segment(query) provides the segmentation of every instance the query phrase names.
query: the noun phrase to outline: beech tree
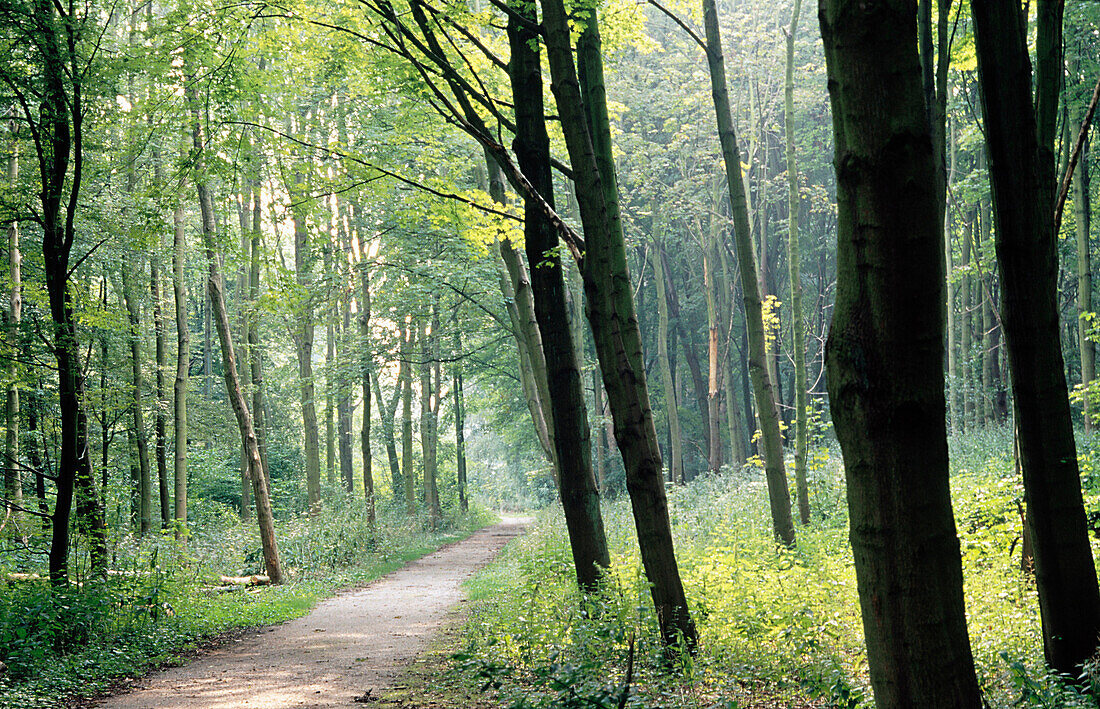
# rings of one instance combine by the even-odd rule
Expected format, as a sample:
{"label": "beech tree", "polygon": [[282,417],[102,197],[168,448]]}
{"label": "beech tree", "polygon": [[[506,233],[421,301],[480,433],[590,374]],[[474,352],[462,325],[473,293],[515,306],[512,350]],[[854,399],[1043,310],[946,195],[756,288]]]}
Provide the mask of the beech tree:
{"label": "beech tree", "polygon": [[845,463],[850,530],[872,686],[877,707],[982,707],[967,631],[960,554],[950,496],[944,396],[941,227],[930,125],[927,117],[916,48],[916,8],[913,0],[890,0],[870,5],[849,0],[824,0],[819,17],[826,55],[835,139],[839,221],[837,299],[826,352],[830,407]]}

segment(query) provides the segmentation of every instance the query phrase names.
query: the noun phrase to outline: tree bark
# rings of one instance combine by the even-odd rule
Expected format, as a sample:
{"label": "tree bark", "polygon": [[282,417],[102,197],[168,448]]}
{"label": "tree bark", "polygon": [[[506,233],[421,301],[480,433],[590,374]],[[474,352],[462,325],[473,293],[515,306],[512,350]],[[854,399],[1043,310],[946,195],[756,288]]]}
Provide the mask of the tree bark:
{"label": "tree bark", "polygon": [[762,305],[740,166],[740,155],[730,110],[716,5],[714,0],[703,0],[707,42],[707,55],[720,140],[730,199],[733,207],[735,243],[744,302],[749,344],[748,366],[754,392],[763,445],[763,454],[774,533],[777,539],[786,546],[795,545],[795,535],[785,469],[774,384],[768,373],[768,358],[762,314]]}
{"label": "tree bark", "polygon": [[[548,402],[551,408],[550,422],[558,473],[557,478],[578,584],[585,591],[596,591],[601,574],[610,564],[595,478],[591,464],[590,431],[566,300],[565,285],[557,233],[538,205],[527,199],[524,210],[524,242],[531,275],[531,289],[543,360]],[[516,107],[516,136],[513,144],[519,167],[547,204],[554,206],[549,139],[543,105],[543,81],[536,34],[519,21],[521,17],[531,23],[538,22],[535,5],[512,2],[507,26],[512,59],[509,65],[513,102]]]}
{"label": "tree bark", "polygon": [[[187,306],[188,298],[185,271],[187,256],[183,204],[178,202],[173,211],[173,287],[177,340],[176,369],[173,392],[173,433],[175,444],[173,467],[174,489],[174,515],[177,539],[186,534],[187,516],[187,496],[188,414],[187,397],[189,385],[190,341]],[[181,177],[179,186],[182,192],[185,179]]]}
{"label": "tree bark", "polygon": [[133,278],[137,270],[132,259],[124,259],[122,271],[122,290],[129,321],[128,337],[131,363],[131,410],[133,425],[131,434],[139,475],[139,530],[142,536],[152,531],[151,507],[152,497],[149,459],[145,428],[143,404],[143,382],[141,343],[141,314],[134,290]]}
{"label": "tree bark", "polygon": [[1100,594],[1087,531],[1059,336],[1057,243],[1053,227],[1054,194],[1053,121],[1062,69],[1049,55],[1060,53],[1061,3],[1044,0],[1038,2],[1036,95],[1033,112],[1030,65],[1021,7],[1007,0],[975,0],[972,5],[996,222],[996,242],[1002,294],[1002,319],[1008,350],[1028,519],[1031,528],[1046,659],[1055,670],[1076,674],[1077,667],[1094,653],[1100,628]]}
{"label": "tree bark", "polygon": [[684,484],[679,415],[675,384],[669,356],[668,340],[669,336],[669,316],[666,295],[663,262],[663,254],[656,244],[652,264],[658,309],[658,360],[660,365],[665,393],[665,402],[670,434],[669,476],[671,483]]}
{"label": "tree bark", "polygon": [[942,222],[935,182],[935,164],[917,54],[916,6],[912,0],[889,0],[871,5],[854,0],[824,0],[819,15],[824,42],[835,135],[839,217],[837,299],[826,352],[827,377],[833,421],[844,454],[851,536],[872,686],[878,708],[925,707],[982,708],[966,626],[961,562],[950,498],[943,370],[943,260]]}
{"label": "tree bark", "polygon": [[[303,421],[307,495],[307,502],[311,514],[320,513],[321,505],[320,443],[316,409],[316,390],[312,365],[315,328],[312,295],[310,289],[314,285],[313,270],[315,255],[304,212],[300,206],[292,209],[294,231],[294,253],[296,281],[299,291],[295,337],[298,365],[300,403]],[[299,202],[304,190],[304,178],[300,169],[296,169],[287,191]]]}
{"label": "tree bark", "polygon": [[788,189],[788,258],[791,295],[791,321],[794,368],[795,449],[794,454],[796,488],[800,522],[806,526],[810,521],[809,494],[807,476],[807,377],[806,372],[799,234],[800,202],[796,153],[794,142],[794,75],[795,43],[802,0],[795,0],[790,27],[786,38],[787,48],[785,74],[785,129]]}
{"label": "tree bark", "polygon": [[[4,474],[4,490],[8,510],[20,535],[26,533],[21,528],[21,515],[18,509],[23,503],[21,471],[19,463],[20,453],[20,420],[19,369],[16,363],[21,341],[22,297],[20,234],[18,221],[12,219],[6,230],[10,283],[6,323],[7,346],[4,353],[6,361],[4,367],[6,384]],[[16,136],[17,124],[12,120],[9,124],[12,135],[11,152],[8,158],[6,174],[8,185],[14,187],[18,180],[18,140]]]}
{"label": "tree bark", "polygon": [[401,338],[399,384],[402,394],[402,474],[404,485],[404,493],[407,515],[414,515],[416,510],[415,491],[416,478],[413,457],[412,381],[412,350],[415,328],[410,320],[406,318],[401,330]]}
{"label": "tree bark", "polygon": [[456,448],[456,472],[460,512],[465,513],[469,510],[467,485],[467,463],[465,445],[465,408],[463,388],[463,375],[461,357],[462,344],[461,333],[456,316],[456,326],[454,332],[454,354],[453,387],[455,418]]}
{"label": "tree bark", "polygon": [[681,581],[673,547],[663,477],[663,467],[647,390],[640,336],[633,305],[630,277],[627,265],[612,153],[596,12],[592,10],[577,45],[579,73],[573,62],[569,22],[563,0],[542,0],[543,22],[553,91],[574,174],[586,242],[583,270],[589,320],[614,421],[616,441],[622,455],[643,565],[665,644],[694,646],[697,636]]}
{"label": "tree bark", "polygon": [[207,265],[207,293],[220,343],[226,390],[237,421],[248,462],[248,473],[251,480],[266,572],[272,584],[280,584],[283,580],[267,483],[265,479],[252,417],[241,386],[237,370],[230,325],[224,299],[224,278],[220,271],[215,241],[215,219],[212,201],[206,182],[205,169],[205,142],[200,117],[200,111],[190,76],[185,93],[191,116],[191,128],[195,167],[197,175],[195,182],[200,207],[202,232]]}

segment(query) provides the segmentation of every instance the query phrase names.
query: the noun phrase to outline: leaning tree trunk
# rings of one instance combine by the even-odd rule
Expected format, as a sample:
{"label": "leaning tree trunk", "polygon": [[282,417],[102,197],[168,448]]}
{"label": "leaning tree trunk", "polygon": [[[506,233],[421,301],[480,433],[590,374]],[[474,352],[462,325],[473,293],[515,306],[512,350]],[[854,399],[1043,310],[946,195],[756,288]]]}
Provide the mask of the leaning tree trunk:
{"label": "leaning tree trunk", "polygon": [[237,370],[230,325],[224,299],[224,280],[219,268],[219,261],[215,241],[215,220],[212,201],[206,182],[204,153],[206,148],[200,120],[200,109],[190,79],[185,92],[191,115],[191,128],[196,174],[195,182],[201,213],[201,227],[207,264],[207,292],[222,353],[222,361],[227,394],[236,417],[248,464],[248,474],[252,484],[266,573],[274,585],[282,583],[282,572],[275,534],[268,487],[265,479],[252,417],[241,386]]}
{"label": "leaning tree trunk", "polygon": [[800,203],[796,154],[794,140],[794,75],[795,43],[802,0],[795,0],[790,27],[786,37],[787,47],[785,78],[785,126],[788,190],[788,258],[791,295],[791,325],[795,380],[794,384],[795,430],[795,476],[800,522],[805,525],[810,523],[809,491],[807,477],[807,425],[808,421],[807,380],[806,372],[799,234]]}
{"label": "leaning tree trunk", "polygon": [[[599,502],[599,494],[591,465],[590,432],[566,298],[564,276],[559,253],[557,232],[538,206],[527,198],[524,209],[524,241],[530,268],[534,310],[544,358],[552,437],[557,465],[557,478],[578,584],[586,591],[595,591],[601,574],[610,564]],[[554,205],[549,139],[543,105],[543,83],[537,35],[526,26],[538,21],[535,6],[512,2],[507,26],[511,51],[510,76],[516,115],[516,135],[513,145],[521,170],[549,206]]]}
{"label": "leaning tree trunk", "polygon": [[819,16],[825,48],[835,137],[838,196],[838,274],[836,304],[825,357],[831,410],[844,458],[852,545],[875,704],[882,709],[907,707],[980,708],[983,704],[975,674],[966,624],[961,561],[950,497],[943,368],[942,224],[935,186],[935,167],[916,51],[916,15],[913,0],[887,0],[871,5],[855,0],[823,0]]}
{"label": "leaning tree trunk", "polygon": [[663,465],[649,401],[640,335],[634,308],[617,195],[596,14],[593,9],[577,46],[581,80],[573,62],[569,20],[562,0],[542,0],[543,20],[553,91],[574,174],[586,243],[583,271],[589,319],[614,422],[615,435],[624,464],[643,566],[648,580],[664,642],[694,646],[697,636],[686,600],[674,552],[663,478]]}
{"label": "leaning tree trunk", "polygon": [[1100,593],[1087,530],[1060,340],[1057,294],[1058,262],[1054,217],[1053,107],[1057,102],[1062,63],[1048,56],[1060,52],[1061,4],[1047,0],[1038,2],[1036,98],[1033,106],[1028,45],[1020,6],[1009,0],[974,0],[972,8],[996,221],[996,245],[1002,289],[1002,319],[1008,350],[1028,520],[1031,529],[1046,660],[1057,671],[1076,674],[1080,665],[1095,653],[1100,627]]}
{"label": "leaning tree trunk", "polygon": [[730,110],[717,12],[715,0],[703,0],[707,45],[707,55],[720,140],[730,199],[733,209],[735,243],[739,267],[749,344],[748,365],[752,381],[763,444],[763,454],[774,534],[781,543],[788,546],[795,545],[795,534],[784,462],[778,412],[773,381],[769,375],[760,290],[740,164],[740,155]]}

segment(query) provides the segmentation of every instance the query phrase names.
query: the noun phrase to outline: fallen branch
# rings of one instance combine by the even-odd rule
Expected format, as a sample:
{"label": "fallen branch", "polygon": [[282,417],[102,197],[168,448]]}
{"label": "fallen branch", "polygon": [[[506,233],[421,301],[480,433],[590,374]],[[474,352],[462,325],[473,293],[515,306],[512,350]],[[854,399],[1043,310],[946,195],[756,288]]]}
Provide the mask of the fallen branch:
{"label": "fallen branch", "polygon": [[270,578],[266,575],[234,576],[227,576],[223,575],[219,577],[219,581],[223,584],[238,586],[247,586],[270,585]]}

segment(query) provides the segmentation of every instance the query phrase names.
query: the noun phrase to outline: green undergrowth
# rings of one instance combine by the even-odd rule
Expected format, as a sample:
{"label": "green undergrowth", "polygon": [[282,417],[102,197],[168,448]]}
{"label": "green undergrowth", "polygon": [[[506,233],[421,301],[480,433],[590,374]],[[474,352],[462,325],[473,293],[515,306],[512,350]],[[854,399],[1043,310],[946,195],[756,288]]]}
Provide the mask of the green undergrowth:
{"label": "green undergrowth", "polygon": [[360,504],[347,500],[315,517],[296,517],[276,524],[287,583],[274,587],[264,586],[229,590],[218,576],[262,573],[262,558],[254,525],[236,520],[228,511],[201,511],[207,517],[187,542],[178,542],[171,532],[141,541],[124,537],[114,541],[112,572],[105,580],[81,573],[68,587],[57,589],[43,580],[4,583],[9,572],[38,570],[34,568],[3,566],[5,558],[0,555],[0,660],[7,666],[0,678],[0,707],[53,707],[77,697],[97,694],[152,667],[180,663],[188,653],[226,631],[282,622],[308,613],[318,601],[344,588],[366,583],[492,522],[490,515],[481,510],[450,520],[436,532],[426,531],[425,520],[394,510],[381,510],[377,525],[372,529]]}
{"label": "green undergrowth", "polygon": [[[627,501],[617,500],[603,508],[612,553],[612,569],[600,595],[582,600],[578,594],[560,509],[543,513],[534,529],[467,584],[474,603],[464,629],[464,647],[453,659],[453,670],[469,684],[490,692],[499,705],[516,709],[620,707],[632,651],[633,670],[625,706],[655,708],[872,707],[848,531],[838,450],[817,450],[811,498],[815,518],[809,527],[799,527],[797,551],[774,545],[762,473],[751,469],[697,479],[686,487],[670,489],[670,511],[679,564],[701,641],[695,656],[669,658],[661,648]],[[1021,570],[1020,517],[1016,503],[1022,494],[1013,467],[1009,432],[999,429],[952,440],[952,487],[965,574],[969,629],[983,694],[990,707],[1096,707],[1083,682],[1073,686],[1044,666],[1034,582]],[[1092,482],[1093,453],[1087,441],[1082,446],[1082,464],[1088,508],[1100,511],[1100,501]]]}

